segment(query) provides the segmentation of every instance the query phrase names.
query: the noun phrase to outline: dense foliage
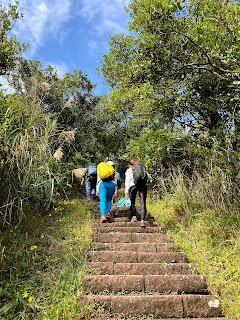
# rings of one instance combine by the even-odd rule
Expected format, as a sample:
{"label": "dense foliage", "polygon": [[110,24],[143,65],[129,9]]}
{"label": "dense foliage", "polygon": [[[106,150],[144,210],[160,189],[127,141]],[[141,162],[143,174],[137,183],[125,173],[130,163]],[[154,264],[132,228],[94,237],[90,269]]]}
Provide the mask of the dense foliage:
{"label": "dense foliage", "polygon": [[236,284],[239,280],[239,213],[240,209],[239,194],[239,119],[240,114],[239,103],[240,66],[239,45],[240,26],[239,15],[240,5],[237,1],[132,0],[128,8],[131,18],[127,34],[112,35],[109,42],[110,48],[102,57],[102,67],[98,70],[112,89],[105,101],[108,112],[121,119],[121,124],[125,126],[125,132],[120,137],[125,154],[134,156],[147,165],[154,179],[152,187],[162,200],[156,203],[156,198],[149,210],[174,233],[174,238],[203,274],[207,273],[213,292],[222,298],[224,312],[228,318],[239,318],[239,290]]}
{"label": "dense foliage", "polygon": [[0,176],[1,180],[0,193],[0,225],[7,225],[18,224],[27,211],[45,212],[60,197],[68,197],[78,190],[79,184],[73,184],[77,187],[72,189],[72,170],[86,165],[90,158],[94,158],[96,151],[96,132],[100,133],[99,124],[101,120],[96,117],[96,110],[99,99],[93,92],[95,86],[81,70],[76,70],[72,73],[67,73],[61,78],[58,74],[56,69],[50,66],[43,67],[39,61],[26,60],[20,54],[26,46],[19,43],[15,37],[8,36],[14,25],[13,23],[23,16],[17,11],[18,3],[9,6],[9,10],[1,6],[2,37],[1,54],[9,58],[8,62],[2,59],[2,73],[16,93],[7,95],[2,89],[0,95],[0,165]]}
{"label": "dense foliage", "polygon": [[133,0],[128,8],[131,18],[128,35],[118,34],[110,37],[110,48],[107,53],[103,54],[102,65],[98,72],[103,75],[106,82],[113,88],[106,101],[107,108],[115,117],[119,117],[121,122],[125,127],[123,145],[137,157],[152,167],[153,175],[161,166],[169,171],[169,167],[179,165],[184,168],[186,173],[192,174],[193,169],[205,167],[212,158],[221,168],[225,168],[232,177],[237,177],[239,170],[239,164],[237,160],[239,155],[239,39],[240,30],[239,13],[240,7],[238,2],[220,1],[200,1]]}
{"label": "dense foliage", "polygon": [[118,99],[120,91],[122,102],[117,109],[126,108],[134,114],[145,113],[153,121],[159,118],[169,122],[176,122],[183,127],[208,129],[214,135],[218,134],[218,129],[226,130],[236,126],[238,121],[239,61],[239,3],[224,1],[175,1],[133,0],[129,8],[132,20],[129,26],[129,30],[134,32],[133,36],[120,34],[111,37],[109,51],[103,57],[101,70],[108,84],[115,88],[112,99]]}
{"label": "dense foliage", "polygon": [[[131,18],[128,35],[117,34],[109,39],[110,49],[103,55],[102,66],[98,72],[103,74],[105,80],[113,89],[110,93],[101,99],[93,94],[95,86],[80,69],[60,77],[56,69],[50,66],[43,67],[40,61],[19,59],[19,51],[11,51],[15,69],[6,77],[17,94],[7,96],[2,92],[1,115],[1,134],[4,138],[1,145],[2,173],[3,181],[11,181],[5,177],[10,171],[14,182],[16,177],[21,185],[14,184],[21,194],[22,179],[31,182],[31,178],[20,178],[19,169],[23,177],[26,170],[19,167],[16,139],[28,139],[24,145],[29,151],[20,153],[37,168],[46,167],[48,175],[34,169],[34,174],[47,180],[40,184],[41,188],[52,181],[47,188],[50,198],[43,197],[49,205],[54,198],[53,193],[67,196],[76,191],[72,187],[71,170],[85,165],[91,157],[95,162],[110,158],[118,164],[118,168],[123,176],[127,158],[134,156],[146,164],[153,177],[152,187],[158,192],[162,192],[162,181],[175,167],[180,166],[189,178],[197,170],[205,169],[210,161],[225,171],[234,182],[238,183],[239,163],[239,88],[239,37],[240,27],[238,2],[219,1],[211,2],[207,1],[133,0],[128,8]],[[7,35],[13,26],[12,22],[23,16],[17,12],[18,3],[9,7],[10,11],[1,7],[5,29],[5,36],[2,41],[7,47],[12,38]],[[6,215],[5,208],[14,206],[4,184],[2,189],[2,217]],[[45,153],[38,149],[40,156],[29,146],[43,143],[43,139],[45,144],[43,148]],[[6,148],[12,152],[11,161],[6,159]],[[54,121],[54,131],[49,130],[49,126]],[[22,198],[34,199],[33,195]],[[24,48],[14,38],[19,47]],[[38,161],[32,161],[35,155]],[[42,205],[42,201],[35,201]]]}
{"label": "dense foliage", "polygon": [[10,33],[14,25],[19,19],[23,17],[23,14],[19,13],[18,9],[19,1],[16,1],[15,4],[9,4],[9,10],[4,6],[0,4],[0,75],[9,74],[14,68],[17,64],[18,60],[21,58],[21,54],[26,50],[27,46],[26,44],[22,44],[18,42],[15,35],[9,37],[9,33]]}
{"label": "dense foliage", "polygon": [[[123,178],[127,160],[131,157],[135,157],[146,165],[153,178],[150,187],[162,200],[156,204],[156,196],[152,208],[157,218],[175,233],[175,239],[181,238],[182,246],[191,256],[188,240],[190,234],[196,250],[201,250],[201,244],[213,261],[203,263],[217,271],[222,265],[228,284],[218,285],[216,280],[212,290],[222,297],[231,296],[231,303],[223,299],[226,313],[233,318],[239,316],[239,289],[234,288],[239,278],[237,250],[239,250],[239,184],[240,172],[239,151],[240,93],[240,5],[237,1],[217,0],[132,0],[128,8],[131,20],[126,34],[118,34],[111,36],[109,41],[110,49],[103,55],[101,68],[97,70],[112,89],[107,95],[100,97],[93,94],[95,86],[82,71],[77,69],[60,77],[53,66],[43,67],[40,61],[25,60],[22,54],[28,45],[19,43],[15,36],[10,36],[14,23],[23,16],[18,10],[18,1],[7,8],[0,4],[0,75],[4,75],[16,93],[10,95],[0,89],[0,228],[17,226],[24,220],[39,238],[35,217],[55,206],[58,200],[75,196],[79,190],[79,183],[72,179],[72,170],[84,166],[91,158],[95,163],[108,159],[114,160]],[[4,314],[9,312],[18,318],[23,309],[22,317],[33,318],[37,307],[21,295],[33,290],[29,284],[19,283],[17,269],[12,280],[11,267],[8,267],[10,282],[6,279],[6,288],[0,288],[0,294],[3,299]],[[26,270],[34,259],[34,273],[41,264],[35,247],[28,238],[28,249],[24,248],[28,263],[23,262],[23,276],[30,276]],[[4,269],[5,245],[0,248],[0,266]],[[81,280],[70,291],[70,302],[76,305],[73,295]],[[58,283],[64,287],[59,296],[65,294],[66,280],[60,277]],[[65,314],[75,315],[74,307],[70,313],[67,296]],[[58,317],[62,311],[61,305],[59,310],[46,310]],[[62,214],[55,208],[55,212],[60,218]],[[81,238],[85,254],[85,240]],[[54,306],[55,290],[51,299]],[[23,253],[16,248],[17,255]],[[59,272],[59,262],[55,264]],[[89,233],[86,242],[88,248]],[[13,252],[9,264],[14,258]],[[42,270],[49,267],[44,264]],[[39,218],[44,220],[49,216]]]}

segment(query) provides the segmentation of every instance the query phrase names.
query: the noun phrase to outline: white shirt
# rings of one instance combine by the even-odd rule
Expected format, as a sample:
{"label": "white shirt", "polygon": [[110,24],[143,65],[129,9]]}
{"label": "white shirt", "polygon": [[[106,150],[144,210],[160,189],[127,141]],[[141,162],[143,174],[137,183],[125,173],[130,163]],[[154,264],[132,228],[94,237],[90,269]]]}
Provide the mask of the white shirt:
{"label": "white shirt", "polygon": [[133,175],[132,168],[128,168],[125,173],[125,194],[128,194],[130,187],[134,186],[133,177]]}
{"label": "white shirt", "polygon": [[[132,169],[131,167],[127,169],[125,173],[125,194],[128,194],[129,193],[129,189],[133,186],[135,185],[133,181],[133,174]],[[147,173],[147,179],[149,180],[153,179],[152,178],[148,172]]]}

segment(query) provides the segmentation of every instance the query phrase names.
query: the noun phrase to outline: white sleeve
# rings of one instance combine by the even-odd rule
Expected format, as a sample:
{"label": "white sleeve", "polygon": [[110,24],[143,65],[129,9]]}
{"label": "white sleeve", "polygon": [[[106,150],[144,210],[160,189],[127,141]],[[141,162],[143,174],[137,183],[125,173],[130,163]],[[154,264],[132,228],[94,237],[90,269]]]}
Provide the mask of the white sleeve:
{"label": "white sleeve", "polygon": [[115,194],[117,194],[117,172],[114,179],[115,187]]}
{"label": "white sleeve", "polygon": [[128,169],[125,173],[125,194],[129,194],[128,193],[130,186],[130,176],[129,171]]}
{"label": "white sleeve", "polygon": [[152,179],[151,175],[147,172],[147,178],[148,180],[152,180]]}
{"label": "white sleeve", "polygon": [[97,180],[96,189],[96,193],[99,193],[99,186],[102,181],[100,177],[98,176],[97,175]]}

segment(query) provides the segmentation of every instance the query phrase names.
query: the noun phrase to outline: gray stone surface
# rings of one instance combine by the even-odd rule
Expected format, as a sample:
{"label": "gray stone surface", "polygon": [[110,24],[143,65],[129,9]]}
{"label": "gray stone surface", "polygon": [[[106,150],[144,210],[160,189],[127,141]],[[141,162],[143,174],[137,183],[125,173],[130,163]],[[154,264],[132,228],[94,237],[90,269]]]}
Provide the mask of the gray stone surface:
{"label": "gray stone surface", "polygon": [[205,277],[197,275],[147,275],[144,277],[145,283],[145,291],[157,291],[163,293],[172,292],[183,293],[181,292],[188,293],[206,293],[207,287],[206,281]]}
{"label": "gray stone surface", "polygon": [[132,274],[153,275],[178,274],[192,274],[195,270],[194,266],[190,264],[184,263],[117,263],[115,264],[114,265],[114,274]]}
{"label": "gray stone surface", "polygon": [[129,262],[136,263],[137,261],[137,254],[136,252],[120,251],[108,251],[104,250],[106,251],[100,251],[90,252],[89,255],[89,261],[100,262],[111,262],[115,263],[120,261],[123,262]]}
{"label": "gray stone surface", "polygon": [[137,256],[137,262],[140,263],[184,263],[188,262],[186,256],[186,254],[182,252],[169,252],[149,253],[144,253],[146,252],[139,253],[138,251]]}
{"label": "gray stone surface", "polygon": [[220,317],[222,316],[222,312],[221,308],[220,301],[217,296],[205,295],[185,295],[187,296],[183,296],[183,300],[184,314],[185,317],[191,317],[189,318],[198,317],[206,318],[213,317]]}
{"label": "gray stone surface", "polygon": [[183,314],[183,309],[182,300],[181,296],[156,296],[152,295],[148,296],[137,296],[130,295],[128,296],[115,296],[111,297],[111,313],[116,314],[123,314],[126,316],[148,315],[152,314],[156,317],[176,318],[180,318]]}
{"label": "gray stone surface", "polygon": [[100,293],[106,290],[109,292],[113,292],[115,293],[123,291],[128,292],[134,291],[137,292],[143,292],[144,290],[144,276],[140,275],[124,275],[126,276],[120,275],[94,275],[90,276],[86,276],[84,277],[83,288],[85,292],[98,293]]}
{"label": "gray stone surface", "polygon": [[[110,223],[99,225],[100,213],[94,213],[95,219],[93,225],[93,238],[95,251],[89,252],[89,263],[92,269],[92,275],[85,276],[83,282],[85,292],[89,294],[79,298],[79,301],[91,304],[101,305],[101,310],[105,310],[105,314],[95,315],[100,319],[117,319],[148,316],[153,315],[155,320],[189,319],[194,320],[227,320],[223,317],[219,299],[208,294],[205,277],[197,275],[194,266],[188,262],[185,252],[177,252],[180,247],[172,242],[172,236],[164,233],[166,228],[161,228],[154,222],[148,212],[147,229],[140,229],[139,222],[133,223],[129,222],[131,218],[129,208],[124,207],[119,210],[119,215],[110,220]],[[112,212],[113,216],[117,207],[114,203]],[[136,215],[140,218],[139,207]]]}

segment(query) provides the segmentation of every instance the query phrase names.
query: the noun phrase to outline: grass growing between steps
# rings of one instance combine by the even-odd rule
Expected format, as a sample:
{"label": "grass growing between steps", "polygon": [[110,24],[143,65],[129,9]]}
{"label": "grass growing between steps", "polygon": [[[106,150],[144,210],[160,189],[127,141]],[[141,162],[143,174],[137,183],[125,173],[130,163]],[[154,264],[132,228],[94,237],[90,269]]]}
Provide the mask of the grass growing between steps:
{"label": "grass growing between steps", "polygon": [[82,306],[77,298],[82,292],[82,283],[84,274],[87,269],[86,265],[87,255],[91,247],[92,241],[92,231],[90,223],[91,219],[91,211],[92,203],[76,200],[66,202],[61,202],[55,210],[44,217],[34,217],[30,215],[19,228],[6,230],[1,234],[0,261],[1,278],[0,289],[0,307],[1,311],[0,318],[8,320],[48,319],[78,319],[82,316],[91,313],[93,306]]}
{"label": "grass growing between steps", "polygon": [[201,211],[197,206],[192,208],[191,214],[185,211],[182,202],[182,195],[175,194],[167,195],[163,200],[149,199],[148,204],[148,210],[154,218],[167,228],[168,232],[173,235],[173,241],[179,244],[181,251],[186,252],[188,260],[192,263],[194,263],[199,273],[206,275],[209,290],[211,294],[219,295],[225,316],[230,319],[240,319],[240,247],[239,228],[234,227],[234,224],[226,225],[223,216],[217,216],[213,210],[205,210]]}

